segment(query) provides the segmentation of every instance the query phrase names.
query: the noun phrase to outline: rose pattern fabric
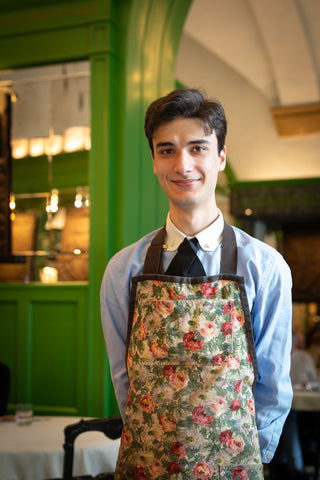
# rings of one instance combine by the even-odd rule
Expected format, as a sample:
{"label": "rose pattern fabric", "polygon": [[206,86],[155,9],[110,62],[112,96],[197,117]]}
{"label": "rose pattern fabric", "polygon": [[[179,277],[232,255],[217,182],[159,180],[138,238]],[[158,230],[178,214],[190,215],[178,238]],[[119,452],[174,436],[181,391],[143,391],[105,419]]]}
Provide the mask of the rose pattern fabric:
{"label": "rose pattern fabric", "polygon": [[171,283],[146,279],[138,282],[127,360],[130,385],[120,449],[115,476],[115,480],[136,479],[178,480],[217,479],[263,480],[263,474],[255,418],[254,401],[252,387],[254,378],[253,367],[247,341],[246,327],[238,283],[230,280],[221,280],[205,283]]}

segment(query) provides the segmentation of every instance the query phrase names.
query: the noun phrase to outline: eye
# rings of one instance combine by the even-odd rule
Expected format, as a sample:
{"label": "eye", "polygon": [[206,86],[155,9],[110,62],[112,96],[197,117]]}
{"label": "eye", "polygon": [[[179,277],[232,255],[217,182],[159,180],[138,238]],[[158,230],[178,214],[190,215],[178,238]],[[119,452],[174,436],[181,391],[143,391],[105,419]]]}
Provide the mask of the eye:
{"label": "eye", "polygon": [[193,145],[192,151],[197,152],[201,152],[205,150],[205,148],[203,146],[199,145],[195,145],[194,147]]}
{"label": "eye", "polygon": [[160,154],[163,155],[168,155],[173,153],[174,152],[173,148],[167,147],[168,148],[164,148],[159,151]]}

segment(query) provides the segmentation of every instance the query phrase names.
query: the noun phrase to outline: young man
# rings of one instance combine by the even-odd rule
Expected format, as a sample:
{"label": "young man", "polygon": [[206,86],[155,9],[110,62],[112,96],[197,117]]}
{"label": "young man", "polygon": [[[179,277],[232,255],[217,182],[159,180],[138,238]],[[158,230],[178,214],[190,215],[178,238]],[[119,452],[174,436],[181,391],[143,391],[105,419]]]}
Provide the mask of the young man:
{"label": "young man", "polygon": [[[101,289],[102,322],[113,382],[124,425],[115,479],[175,478],[179,480],[236,478],[258,480],[263,478],[262,462],[268,463],[274,454],[292,399],[290,376],[291,322],[291,276],[288,266],[278,252],[240,230],[226,224],[215,200],[215,189],[219,172],[225,168],[226,158],[225,140],[227,125],[223,108],[219,103],[208,100],[199,90],[175,90],[152,103],[146,113],[145,130],[150,146],[154,171],[164,192],[168,196],[170,209],[165,227],[144,237],[116,254],[107,265]],[[185,238],[196,238],[192,262],[197,265],[197,273],[176,271],[178,247]],[[190,247],[181,253],[186,258]]]}

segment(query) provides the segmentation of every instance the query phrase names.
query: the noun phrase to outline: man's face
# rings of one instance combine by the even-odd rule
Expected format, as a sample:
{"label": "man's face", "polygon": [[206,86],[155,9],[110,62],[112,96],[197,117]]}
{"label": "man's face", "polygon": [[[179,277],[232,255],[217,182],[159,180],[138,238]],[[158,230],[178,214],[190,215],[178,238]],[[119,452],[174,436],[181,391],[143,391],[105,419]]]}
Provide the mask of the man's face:
{"label": "man's face", "polygon": [[153,140],[154,153],[152,158],[154,171],[158,178],[161,187],[169,199],[171,211],[178,208],[189,213],[198,209],[211,209],[215,204],[215,190],[219,171],[225,169],[226,156],[225,147],[218,155],[217,138],[214,131],[209,135],[205,135],[202,121],[198,119],[189,119],[181,118],[162,125],[156,130]]}

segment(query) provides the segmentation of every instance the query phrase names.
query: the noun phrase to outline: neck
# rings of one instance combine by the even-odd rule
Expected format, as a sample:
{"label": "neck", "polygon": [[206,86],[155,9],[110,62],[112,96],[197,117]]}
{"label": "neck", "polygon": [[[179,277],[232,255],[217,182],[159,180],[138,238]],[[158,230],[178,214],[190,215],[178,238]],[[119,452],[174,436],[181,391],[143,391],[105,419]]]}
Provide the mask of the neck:
{"label": "neck", "polygon": [[218,210],[216,204],[210,209],[210,213],[208,216],[208,210],[204,212],[199,212],[195,213],[191,211],[186,212],[175,208],[170,207],[170,218],[174,225],[182,232],[187,236],[193,237],[213,223],[217,219],[219,215]]}

